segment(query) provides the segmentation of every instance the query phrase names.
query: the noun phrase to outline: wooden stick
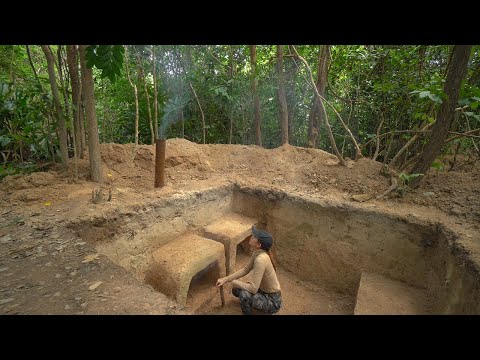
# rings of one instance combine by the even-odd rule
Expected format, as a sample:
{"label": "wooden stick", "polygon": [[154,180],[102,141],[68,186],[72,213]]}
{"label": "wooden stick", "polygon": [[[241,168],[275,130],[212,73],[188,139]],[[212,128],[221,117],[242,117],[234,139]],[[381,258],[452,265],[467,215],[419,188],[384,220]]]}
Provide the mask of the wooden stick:
{"label": "wooden stick", "polygon": [[222,307],[226,305],[225,304],[224,289],[222,285],[220,288],[220,294]]}

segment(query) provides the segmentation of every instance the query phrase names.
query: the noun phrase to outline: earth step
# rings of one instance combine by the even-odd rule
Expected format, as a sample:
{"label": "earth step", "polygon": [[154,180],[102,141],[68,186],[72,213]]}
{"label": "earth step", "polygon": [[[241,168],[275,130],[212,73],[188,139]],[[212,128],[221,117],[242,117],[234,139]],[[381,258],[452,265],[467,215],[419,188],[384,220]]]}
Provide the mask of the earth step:
{"label": "earth step", "polygon": [[248,217],[238,214],[232,213],[218,219],[213,223],[210,224],[203,229],[203,235],[206,237],[223,243],[225,247],[226,265],[227,274],[231,273],[235,267],[237,245],[247,238],[251,233],[252,226],[257,224],[257,220],[253,218]]}
{"label": "earth step", "polygon": [[[218,271],[217,277],[221,277],[225,276],[225,254],[223,245],[216,241],[198,236],[194,234],[187,234],[177,239],[171,241],[157,249],[153,254],[153,262],[146,274],[146,282],[150,284],[156,289],[163,293],[168,297],[177,301],[180,305],[185,306],[187,301],[187,295],[191,282],[202,275],[213,267],[217,267]],[[215,288],[215,283],[213,282],[210,287]]]}

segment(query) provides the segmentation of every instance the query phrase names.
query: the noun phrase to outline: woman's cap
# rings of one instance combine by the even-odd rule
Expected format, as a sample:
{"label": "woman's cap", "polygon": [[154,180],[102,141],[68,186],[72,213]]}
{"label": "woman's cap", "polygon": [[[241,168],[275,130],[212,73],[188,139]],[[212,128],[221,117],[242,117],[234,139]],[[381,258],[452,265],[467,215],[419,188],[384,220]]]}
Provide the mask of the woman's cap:
{"label": "woman's cap", "polygon": [[253,225],[252,228],[252,232],[253,234],[259,241],[263,250],[267,251],[269,250],[273,243],[273,239],[271,234],[266,231],[257,229],[255,225]]}

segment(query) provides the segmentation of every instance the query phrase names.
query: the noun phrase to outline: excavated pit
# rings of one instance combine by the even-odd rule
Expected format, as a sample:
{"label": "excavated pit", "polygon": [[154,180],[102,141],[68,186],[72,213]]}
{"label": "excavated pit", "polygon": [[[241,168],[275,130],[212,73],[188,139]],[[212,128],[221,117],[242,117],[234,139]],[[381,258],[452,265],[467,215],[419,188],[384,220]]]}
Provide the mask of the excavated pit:
{"label": "excavated pit", "polygon": [[[162,292],[149,277],[154,260],[152,254],[174,240],[193,234],[207,238],[205,227],[233,214],[255,219],[259,227],[271,232],[275,241],[273,251],[278,267],[278,276],[282,288],[283,306],[279,314],[480,314],[480,283],[477,264],[470,260],[467,253],[456,246],[455,235],[441,224],[403,218],[344,202],[331,203],[276,191],[229,185],[200,192],[182,192],[142,207],[120,212],[113,217],[75,223],[71,225],[84,240],[95,245],[98,251],[129,271],[143,284]],[[225,295],[226,305],[221,307],[219,289],[215,287],[215,281],[220,276],[221,267],[213,263],[191,277],[186,305],[182,305],[189,313],[204,314],[241,314],[237,299],[226,288]],[[233,271],[241,268],[249,260],[248,239],[236,245],[236,262]],[[188,251],[188,240],[183,245]]]}

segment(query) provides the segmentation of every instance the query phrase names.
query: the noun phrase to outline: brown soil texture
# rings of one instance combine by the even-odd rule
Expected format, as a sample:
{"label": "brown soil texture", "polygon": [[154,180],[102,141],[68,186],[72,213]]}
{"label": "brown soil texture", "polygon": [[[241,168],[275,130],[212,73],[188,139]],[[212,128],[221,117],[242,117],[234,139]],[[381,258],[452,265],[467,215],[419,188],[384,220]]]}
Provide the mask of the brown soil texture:
{"label": "brown soil texture", "polygon": [[[72,235],[64,224],[78,217],[94,217],[113,209],[124,212],[137,205],[184,190],[196,190],[232,183],[248,186],[276,189],[311,196],[327,196],[354,202],[352,195],[370,194],[374,196],[364,204],[375,204],[379,209],[397,207],[406,213],[430,211],[448,216],[477,243],[480,217],[480,166],[462,166],[462,159],[457,159],[457,170],[439,172],[433,169],[426,175],[418,189],[409,191],[401,198],[396,192],[382,200],[374,199],[390,187],[390,179],[381,174],[382,163],[365,158],[356,161],[348,160],[347,167],[339,165],[336,157],[322,150],[302,148],[286,145],[273,149],[266,149],[252,145],[196,144],[183,139],[168,139],[166,146],[165,188],[154,189],[154,169],[155,147],[151,145],[139,145],[101,144],[104,184],[89,182],[88,155],[78,161],[78,179],[74,180],[75,164],[71,158],[68,171],[64,172],[58,167],[51,167],[49,171],[20,176],[7,176],[0,185],[0,314],[178,314],[188,313],[166,297],[147,286],[138,286],[138,281],[127,271],[102,255],[95,258],[86,256],[98,253],[95,247]],[[92,202],[93,189],[102,189],[105,198],[97,203]],[[303,313],[302,304],[296,305],[290,300],[293,313]],[[331,310],[332,313],[343,313],[341,308]],[[289,274],[280,274],[288,281]],[[106,200],[111,190],[111,202]]]}

